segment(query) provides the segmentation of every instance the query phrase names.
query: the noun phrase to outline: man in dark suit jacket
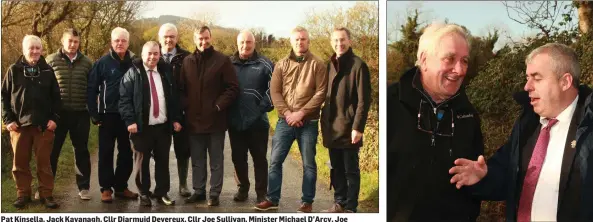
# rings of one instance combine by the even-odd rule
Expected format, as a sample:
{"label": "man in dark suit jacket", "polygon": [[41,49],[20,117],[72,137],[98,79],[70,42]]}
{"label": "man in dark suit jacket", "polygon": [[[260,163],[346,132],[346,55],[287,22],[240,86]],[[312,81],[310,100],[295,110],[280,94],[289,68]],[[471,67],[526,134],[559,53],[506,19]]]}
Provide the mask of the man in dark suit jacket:
{"label": "man in dark suit jacket", "polygon": [[450,174],[456,174],[451,180],[457,187],[470,186],[475,195],[487,200],[506,200],[506,220],[511,221],[592,221],[591,214],[593,204],[590,184],[591,176],[587,176],[587,169],[591,162],[590,157],[593,141],[590,107],[585,103],[592,90],[585,86],[579,87],[580,68],[577,55],[570,47],[561,44],[551,43],[540,47],[531,52],[526,59],[527,71],[527,82],[524,88],[526,92],[516,93],[515,98],[524,109],[515,125],[508,142],[501,147],[487,163],[481,155],[476,162],[462,158],[455,161],[456,166],[450,169]]}
{"label": "man in dark suit jacket", "polygon": [[[134,159],[137,168],[136,183],[140,192],[140,205],[145,206],[152,206],[150,196],[155,197],[160,204],[171,205],[175,202],[166,195],[170,188],[169,167],[169,154],[173,129],[178,133],[181,129],[179,122],[181,118],[181,113],[172,75],[165,63],[158,63],[161,54],[158,43],[150,41],[143,46],[142,55],[142,60],[138,59],[132,62],[132,66],[126,73],[121,81],[120,90],[119,111],[129,133],[133,145]],[[152,152],[155,162],[155,178],[156,186],[153,194],[149,191],[151,186],[150,171],[150,160]]]}

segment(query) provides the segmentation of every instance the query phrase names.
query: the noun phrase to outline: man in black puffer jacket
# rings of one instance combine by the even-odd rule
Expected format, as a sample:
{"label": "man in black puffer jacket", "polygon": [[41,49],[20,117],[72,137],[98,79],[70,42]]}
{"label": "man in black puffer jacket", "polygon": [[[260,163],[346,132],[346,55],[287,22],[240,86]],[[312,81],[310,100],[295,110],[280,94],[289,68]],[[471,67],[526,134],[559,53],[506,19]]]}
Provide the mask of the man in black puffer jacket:
{"label": "man in black puffer jacket", "polygon": [[247,152],[251,153],[254,165],[255,183],[255,189],[258,202],[263,201],[267,194],[267,154],[268,136],[270,124],[268,120],[267,113],[273,109],[269,92],[269,84],[274,67],[271,61],[267,58],[259,54],[255,50],[255,40],[253,34],[248,31],[242,31],[237,38],[237,42],[239,51],[231,56],[231,60],[237,72],[237,76],[240,90],[238,97],[231,106],[229,112],[229,138],[231,142],[232,156],[232,160],[235,167],[235,178],[238,188],[238,190],[234,197],[234,201],[243,201],[247,199],[250,186],[248,174]]}
{"label": "man in black puffer jacket", "polygon": [[[119,111],[125,123],[134,147],[134,159],[137,170],[136,177],[136,183],[140,192],[140,205],[145,206],[152,206],[150,197],[156,198],[159,203],[171,206],[175,201],[170,199],[167,194],[170,188],[169,167],[169,154],[173,129],[177,132],[181,131],[180,118],[180,111],[176,87],[169,69],[163,61],[159,63],[160,51],[158,42],[150,41],[143,45],[142,58],[134,60],[132,66],[123,78],[120,87]],[[152,195],[150,191],[151,184],[150,171],[150,161],[151,153],[154,153],[155,169],[155,178],[156,186]]]}
{"label": "man in black puffer jacket", "polygon": [[[139,195],[129,190],[127,182],[133,170],[132,157],[132,151],[130,147],[129,135],[126,126],[119,113],[118,107],[119,97],[119,88],[122,77],[128,70],[131,67],[134,54],[128,50],[129,44],[129,32],[123,28],[117,27],[112,31],[111,38],[111,48],[108,54],[100,58],[94,65],[89,75],[87,90],[88,95],[87,100],[88,108],[93,124],[99,125],[99,158],[98,162],[99,174],[99,184],[101,187],[102,196],[101,201],[107,203],[112,202],[112,194],[114,189],[116,196],[129,199],[136,199]],[[113,165],[115,142],[117,138],[118,149],[117,166],[114,173]]]}

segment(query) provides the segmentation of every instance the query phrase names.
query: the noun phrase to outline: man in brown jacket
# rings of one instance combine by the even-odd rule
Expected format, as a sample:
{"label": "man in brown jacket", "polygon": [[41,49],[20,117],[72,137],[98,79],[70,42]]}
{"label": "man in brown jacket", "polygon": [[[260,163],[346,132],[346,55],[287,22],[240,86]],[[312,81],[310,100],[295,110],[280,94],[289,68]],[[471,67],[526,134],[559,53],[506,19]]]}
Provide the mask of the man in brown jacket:
{"label": "man in brown jacket", "polygon": [[264,210],[277,209],[281,193],[282,177],[282,167],[293,142],[297,140],[303,162],[304,172],[302,191],[301,206],[296,212],[311,212],[314,198],[317,175],[317,166],[315,160],[320,108],[326,95],[327,83],[327,67],[325,63],[309,51],[309,35],[307,30],[301,27],[297,27],[292,32],[291,39],[292,50],[288,56],[282,59],[276,64],[272,77],[270,90],[273,104],[276,108],[280,117],[277,123],[272,143],[271,163],[269,169],[268,194],[266,199],[255,206],[256,210]]}
{"label": "man in brown jacket", "polygon": [[211,44],[211,32],[207,26],[203,26],[194,32],[194,40],[198,50],[184,58],[179,81],[179,88],[190,140],[190,154],[192,161],[192,180],[194,192],[185,202],[190,203],[206,200],[205,184],[206,186],[207,167],[206,151],[210,159],[210,189],[208,206],[219,206],[219,196],[221,192],[223,183],[223,153],[225,133],[227,129],[227,109],[233,102],[239,91],[235,68],[228,57],[215,50]]}
{"label": "man in brown jacket", "polygon": [[350,31],[345,28],[341,27],[334,29],[331,39],[331,45],[335,52],[328,67],[329,77],[327,95],[321,114],[321,128],[324,146],[328,148],[332,169],[330,174],[331,184],[334,188],[334,197],[335,203],[330,209],[323,211],[333,213],[356,212],[360,187],[359,152],[362,142],[363,134],[371,101],[371,89],[369,69],[364,61],[353,53],[351,46]]}

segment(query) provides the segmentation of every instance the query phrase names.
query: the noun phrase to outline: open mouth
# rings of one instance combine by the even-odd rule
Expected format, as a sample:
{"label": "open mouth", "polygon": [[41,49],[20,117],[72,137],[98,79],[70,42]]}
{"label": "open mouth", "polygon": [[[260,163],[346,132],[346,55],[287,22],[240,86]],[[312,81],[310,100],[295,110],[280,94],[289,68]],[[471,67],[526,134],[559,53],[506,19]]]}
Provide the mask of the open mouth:
{"label": "open mouth", "polygon": [[538,102],[540,99],[541,98],[536,98],[530,97],[530,102],[533,106],[533,104]]}
{"label": "open mouth", "polygon": [[451,76],[446,76],[445,79],[449,80],[447,81],[455,82],[459,81],[461,78],[462,77],[458,76],[450,75]]}

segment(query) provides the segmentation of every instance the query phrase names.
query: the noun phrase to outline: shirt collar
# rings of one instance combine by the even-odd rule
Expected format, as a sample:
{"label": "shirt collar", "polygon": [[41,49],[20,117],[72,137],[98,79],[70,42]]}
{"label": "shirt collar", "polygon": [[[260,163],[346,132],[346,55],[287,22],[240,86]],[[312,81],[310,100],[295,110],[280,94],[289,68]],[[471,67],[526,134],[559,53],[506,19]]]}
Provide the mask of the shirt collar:
{"label": "shirt collar", "polygon": [[168,53],[164,47],[162,53],[163,57],[166,57],[166,54],[171,54],[171,56],[172,56],[176,55],[177,49],[177,48],[175,47],[169,52]]}
{"label": "shirt collar", "polygon": [[[145,69],[145,71],[148,73],[146,74],[150,74],[147,72],[150,70],[143,62],[143,65]],[[152,68],[153,73],[158,73],[156,65],[153,70]]]}
{"label": "shirt collar", "polygon": [[[570,122],[572,119],[572,117],[576,108],[577,103],[579,98],[579,95],[578,94],[571,104],[560,113],[555,119],[557,119],[559,123],[570,123]],[[540,122],[542,125],[543,126],[548,125],[546,124],[550,121],[548,119],[544,117],[540,117]]]}

